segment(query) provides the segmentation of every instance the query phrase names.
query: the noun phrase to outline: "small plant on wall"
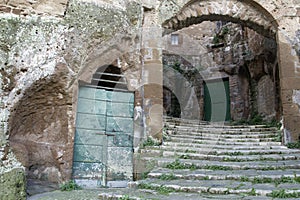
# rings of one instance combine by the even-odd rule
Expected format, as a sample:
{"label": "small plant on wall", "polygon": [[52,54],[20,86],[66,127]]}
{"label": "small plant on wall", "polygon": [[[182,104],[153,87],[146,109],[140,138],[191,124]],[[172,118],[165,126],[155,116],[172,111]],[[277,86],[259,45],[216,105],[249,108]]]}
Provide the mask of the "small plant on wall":
{"label": "small plant on wall", "polygon": [[160,141],[150,136],[147,138],[148,139],[144,141],[142,145],[142,147],[151,146],[158,146],[162,143]]}
{"label": "small plant on wall", "polygon": [[64,183],[60,185],[60,190],[63,191],[70,191],[83,189],[73,180],[71,180],[69,181]]}

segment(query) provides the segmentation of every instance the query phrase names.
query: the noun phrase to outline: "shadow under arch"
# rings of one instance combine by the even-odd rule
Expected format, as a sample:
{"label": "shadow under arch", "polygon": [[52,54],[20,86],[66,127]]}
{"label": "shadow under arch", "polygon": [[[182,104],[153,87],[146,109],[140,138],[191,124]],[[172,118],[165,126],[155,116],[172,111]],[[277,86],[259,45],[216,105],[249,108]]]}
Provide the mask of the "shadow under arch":
{"label": "shadow under arch", "polygon": [[164,86],[163,87],[163,99],[164,115],[172,117],[179,118],[181,117],[181,107],[177,97],[176,96],[168,87]]}

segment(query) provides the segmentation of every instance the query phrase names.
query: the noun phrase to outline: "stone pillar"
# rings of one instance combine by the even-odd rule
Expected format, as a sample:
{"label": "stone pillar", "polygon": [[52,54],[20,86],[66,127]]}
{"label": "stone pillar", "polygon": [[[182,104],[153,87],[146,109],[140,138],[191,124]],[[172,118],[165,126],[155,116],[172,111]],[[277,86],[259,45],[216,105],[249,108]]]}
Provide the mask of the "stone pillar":
{"label": "stone pillar", "polygon": [[158,13],[154,8],[144,12],[144,23],[142,29],[142,51],[143,59],[142,74],[143,96],[143,106],[145,117],[145,130],[147,136],[151,136],[157,139],[162,140],[163,114],[163,78],[162,55],[162,31],[161,26],[158,19]]}
{"label": "stone pillar", "polygon": [[299,124],[300,120],[300,70],[299,59],[296,54],[295,49],[294,50],[290,41],[293,36],[290,34],[296,31],[292,31],[288,32],[287,28],[294,28],[292,27],[287,27],[283,29],[279,28],[277,42],[278,40],[279,52],[280,80],[281,88],[281,96],[283,111],[284,133],[284,143],[299,141],[300,133],[300,128]]}

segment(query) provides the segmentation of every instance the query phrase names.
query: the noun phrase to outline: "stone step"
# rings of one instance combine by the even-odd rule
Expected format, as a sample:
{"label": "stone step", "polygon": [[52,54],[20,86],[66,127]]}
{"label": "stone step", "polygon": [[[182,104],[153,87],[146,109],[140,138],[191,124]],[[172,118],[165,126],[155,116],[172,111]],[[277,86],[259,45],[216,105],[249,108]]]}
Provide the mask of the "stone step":
{"label": "stone step", "polygon": [[195,147],[185,146],[175,146],[169,145],[167,146],[163,145],[161,146],[157,146],[145,147],[145,149],[141,149],[141,153],[146,153],[150,151],[156,152],[160,154],[164,151],[180,152],[185,153],[199,153],[211,155],[258,155],[273,154],[277,154],[281,155],[286,154],[295,154],[300,153],[300,150],[296,149],[280,148],[272,148],[250,149],[246,149],[245,151],[245,147],[241,147],[241,149],[231,150],[226,149],[225,151],[224,149],[212,148],[211,145],[208,149],[208,147],[199,146]]}
{"label": "stone step", "polygon": [[262,139],[258,141],[248,141],[244,139],[236,140],[226,140],[228,139],[220,140],[212,140],[202,139],[183,137],[172,137],[171,140],[172,142],[189,143],[205,144],[216,145],[236,145],[255,146],[277,146],[281,145],[281,142],[266,141]]}
{"label": "stone step", "polygon": [[134,184],[131,184],[131,187],[145,188],[158,189],[156,190],[163,189],[169,189],[169,191],[180,192],[200,193],[221,194],[236,194],[252,196],[260,195],[261,196],[265,196],[270,195],[274,191],[278,191],[284,189],[286,193],[299,193],[300,184],[298,183],[281,184],[277,185],[271,183],[259,184],[253,184],[250,182],[246,182],[227,180],[182,180],[184,179],[176,180],[170,180],[148,179],[144,179],[146,180],[139,181]]}
{"label": "stone step", "polygon": [[[172,192],[168,193],[163,193],[163,191],[159,191],[147,189],[128,189],[126,190],[120,190],[115,192],[109,191],[105,192],[101,192],[99,195],[99,200],[126,200],[124,199],[133,200],[249,200],[253,198],[240,195],[236,194],[231,194],[223,195],[219,194],[197,193]],[[263,197],[265,198],[261,198],[258,200],[272,200],[272,198],[268,197]]]}
{"label": "stone step", "polygon": [[278,128],[276,127],[269,127],[257,125],[251,126],[223,126],[205,125],[192,125],[186,124],[177,125],[167,124],[165,127],[165,128],[170,129],[187,130],[203,130],[218,131],[231,132],[229,131],[236,132],[245,132],[243,131],[250,132],[255,132],[274,131],[278,131]]}
{"label": "stone step", "polygon": [[141,152],[146,156],[161,156],[165,158],[170,157],[186,159],[206,160],[223,161],[230,161],[234,162],[247,161],[256,161],[271,160],[275,161],[280,160],[300,160],[300,154],[271,154],[251,155],[217,155],[210,154],[196,153],[179,152],[173,151],[169,151],[163,150],[165,151],[155,150],[148,150]]}
{"label": "stone step", "polygon": [[181,138],[197,140],[205,141],[210,140],[218,141],[231,142],[272,142],[278,139],[276,138],[278,137],[269,137],[255,138],[237,137],[231,138],[219,136],[218,135],[214,136],[213,135],[209,136],[204,136],[186,135],[174,134],[169,136],[171,139],[176,138]]}
{"label": "stone step", "polygon": [[279,182],[292,183],[297,182],[300,176],[300,169],[282,170],[262,171],[264,170],[236,170],[232,171],[228,170],[211,170],[203,169],[191,170],[187,169],[173,170],[165,168],[160,168],[151,171],[147,176],[148,178],[152,178],[168,180],[174,179],[197,180],[236,180],[250,182],[255,183],[262,182]]}
{"label": "stone step", "polygon": [[244,143],[241,145],[232,144],[228,145],[216,144],[215,142],[208,144],[204,144],[204,143],[200,141],[194,142],[196,143],[188,142],[184,142],[178,141],[180,142],[172,141],[163,142],[164,146],[173,147],[195,148],[212,149],[235,150],[248,150],[273,149],[287,149],[287,147],[286,146],[282,146],[281,143],[276,143],[276,145],[266,144],[265,143],[260,145],[245,145]]}
{"label": "stone step", "polygon": [[208,122],[207,121],[203,121],[199,119],[185,119],[181,118],[167,117],[164,116],[164,120],[163,118],[164,123],[179,123],[194,124],[200,124],[198,123],[208,124]]}
{"label": "stone step", "polygon": [[167,128],[164,129],[168,130],[171,130],[179,132],[187,133],[191,132],[210,133],[229,134],[243,135],[244,134],[254,134],[267,133],[271,133],[280,132],[279,130],[275,129],[273,130],[272,128],[271,131],[268,127],[268,129],[229,129],[217,128],[199,127],[184,127],[186,128],[179,127],[169,128],[171,127]]}
{"label": "stone step", "polygon": [[155,157],[143,157],[142,159],[147,162],[154,164],[159,167],[165,168],[168,166],[173,167],[173,169],[177,168],[196,169],[227,170],[244,170],[248,169],[263,170],[273,170],[294,169],[300,169],[300,163],[298,160],[272,161],[264,160],[266,161],[242,161],[238,162],[226,161],[202,160],[182,159],[169,158]]}
{"label": "stone step", "polygon": [[166,132],[170,134],[168,135],[178,135],[197,136],[213,137],[232,138],[270,138],[277,137],[281,135],[281,133],[275,131],[265,132],[239,132],[235,133],[225,132],[226,133],[221,132],[219,133],[207,131],[196,131],[198,132],[192,131],[170,131],[170,130]]}

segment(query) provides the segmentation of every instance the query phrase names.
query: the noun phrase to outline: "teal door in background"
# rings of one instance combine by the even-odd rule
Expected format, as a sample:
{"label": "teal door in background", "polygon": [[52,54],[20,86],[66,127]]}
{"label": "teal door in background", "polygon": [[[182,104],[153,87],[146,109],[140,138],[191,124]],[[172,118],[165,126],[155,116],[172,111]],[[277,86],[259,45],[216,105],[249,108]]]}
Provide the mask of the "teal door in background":
{"label": "teal door in background", "polygon": [[78,184],[87,188],[94,188],[106,186],[117,187],[126,186],[127,182],[133,180],[133,118],[134,94],[131,92],[111,91],[84,86],[79,88],[76,123],[76,129],[74,143],[73,168],[73,177]]}
{"label": "teal door in background", "polygon": [[230,114],[230,97],[229,84],[229,80],[227,79],[217,79],[213,80],[209,80],[204,83],[204,120],[206,121],[219,122],[224,121],[228,121],[231,119]]}

